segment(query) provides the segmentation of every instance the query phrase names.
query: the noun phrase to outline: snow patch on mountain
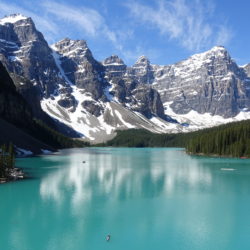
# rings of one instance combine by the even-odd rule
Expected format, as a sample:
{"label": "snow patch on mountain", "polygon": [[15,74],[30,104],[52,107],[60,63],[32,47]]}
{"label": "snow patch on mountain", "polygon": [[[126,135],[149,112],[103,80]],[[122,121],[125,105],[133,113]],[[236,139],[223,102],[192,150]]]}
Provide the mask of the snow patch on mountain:
{"label": "snow patch on mountain", "polygon": [[104,93],[107,98],[109,101],[113,101],[114,99],[114,94],[113,96],[110,92],[112,91],[113,86],[111,85],[112,86],[108,86],[104,88]]}
{"label": "snow patch on mountain", "polygon": [[85,93],[84,91],[80,90],[74,86],[72,86],[73,91],[72,94],[77,101],[77,107],[73,110],[61,107],[58,103],[61,97],[60,95],[55,97],[46,99],[44,98],[41,103],[42,109],[52,117],[77,131],[82,137],[93,142],[102,142],[112,138],[115,134],[116,129],[120,129],[143,128],[151,131],[155,133],[174,132],[180,132],[182,127],[181,125],[168,122],[156,117],[150,120],[138,112],[134,112],[127,108],[116,102],[97,102],[104,108],[104,112],[101,115],[97,117],[88,112],[81,104],[84,101],[89,100],[94,101],[89,93]]}
{"label": "snow patch on mountain", "polygon": [[135,128],[135,126],[127,122],[123,119],[122,115],[119,111],[115,110],[115,113],[116,115],[119,119],[126,127],[127,128],[132,129],[130,128]]}
{"label": "snow patch on mountain", "polygon": [[69,85],[73,85],[72,84],[69,80],[67,76],[66,76],[64,71],[61,66],[61,62],[60,60],[61,56],[56,52],[55,47],[51,46],[52,51],[52,55],[55,61],[56,65],[58,68],[60,73],[60,77],[66,81]]}
{"label": "snow patch on mountain", "polygon": [[0,25],[4,25],[8,23],[15,23],[21,20],[24,20],[29,19],[27,17],[21,14],[12,14],[14,15],[10,15],[5,17],[1,19],[0,20]]}
{"label": "snow patch on mountain", "polygon": [[222,118],[224,117],[218,115],[214,115],[214,116],[208,113],[201,114],[193,110],[186,114],[176,114],[172,109],[170,106],[173,102],[167,102],[163,104],[165,109],[165,114],[170,116],[174,119],[175,119],[181,124],[185,124],[189,125],[187,127],[183,126],[183,132],[188,132],[216,126],[228,123],[233,122],[250,119],[250,111],[246,112],[242,110],[237,116],[230,118]]}
{"label": "snow patch on mountain", "polygon": [[33,152],[29,150],[16,147],[15,150],[18,156],[21,157],[25,157],[30,156],[34,154]]}
{"label": "snow patch on mountain", "polygon": [[166,132],[179,132],[179,130],[177,128],[178,124],[174,123],[165,123],[167,122],[162,119],[158,117],[153,117],[149,120],[160,127]]}

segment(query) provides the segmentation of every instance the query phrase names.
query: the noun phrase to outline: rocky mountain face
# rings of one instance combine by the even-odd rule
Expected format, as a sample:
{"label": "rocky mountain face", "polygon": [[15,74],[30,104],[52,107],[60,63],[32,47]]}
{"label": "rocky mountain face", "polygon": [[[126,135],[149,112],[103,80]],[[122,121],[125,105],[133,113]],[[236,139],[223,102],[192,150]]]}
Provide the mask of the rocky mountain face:
{"label": "rocky mountain face", "polygon": [[113,136],[115,129],[144,128],[154,132],[183,132],[234,120],[248,118],[248,111],[250,107],[250,66],[239,67],[232,59],[224,47],[215,47],[204,53],[195,55],[185,60],[175,64],[166,66],[152,65],[145,56],[140,57],[134,65],[129,67],[118,56],[113,55],[101,62],[95,60],[85,41],[66,38],[53,45],[49,46],[41,33],[36,28],[32,20],[21,15],[14,15],[0,19],[0,59],[10,72],[20,92],[30,103],[34,103],[32,111],[41,117],[43,110],[58,123],[64,124],[66,130],[74,130],[80,135],[88,139],[102,142]]}
{"label": "rocky mountain face", "polygon": [[210,51],[200,54],[195,55],[186,60],[173,65],[160,67],[155,72],[154,86],[161,94],[162,102],[171,102],[170,106],[176,114],[184,114],[194,110],[201,114],[205,113],[209,113],[213,115],[219,115],[225,118],[231,117],[236,115],[243,109],[249,109],[250,105],[249,100],[248,82],[246,72],[233,61],[227,51],[224,47],[213,47]]}
{"label": "rocky mountain face", "polygon": [[248,77],[249,79],[250,77],[250,63],[244,66],[243,67],[244,70]]}
{"label": "rocky mountain face", "polygon": [[159,93],[149,84],[148,84],[153,75],[152,76],[153,71],[149,61],[146,57],[141,57],[136,63],[133,67],[127,67],[121,59],[117,56],[114,55],[104,60],[103,64],[105,68],[105,78],[110,85],[109,92],[113,97],[114,99],[133,110],[142,113],[145,117],[150,118],[154,115],[166,120],[171,119],[164,114],[164,110]]}
{"label": "rocky mountain face", "polygon": [[54,53],[54,57],[57,62],[58,66],[62,68],[61,74],[66,76],[67,81],[74,84],[77,88],[86,90],[87,92],[91,93],[94,99],[97,100],[101,98],[106,99],[104,98],[103,87],[104,84],[102,74],[103,76],[103,66],[93,58],[93,56],[86,43],[84,40],[80,40],[74,41],[67,38],[53,45]]}
{"label": "rocky mountain face", "polygon": [[6,65],[10,72],[23,76],[31,81],[33,85],[40,89],[46,97],[54,93],[55,88],[60,84],[65,83],[58,75],[59,71],[53,58],[52,51],[49,47],[43,36],[36,28],[31,18],[27,18],[21,15],[13,15],[0,20],[0,60]]}

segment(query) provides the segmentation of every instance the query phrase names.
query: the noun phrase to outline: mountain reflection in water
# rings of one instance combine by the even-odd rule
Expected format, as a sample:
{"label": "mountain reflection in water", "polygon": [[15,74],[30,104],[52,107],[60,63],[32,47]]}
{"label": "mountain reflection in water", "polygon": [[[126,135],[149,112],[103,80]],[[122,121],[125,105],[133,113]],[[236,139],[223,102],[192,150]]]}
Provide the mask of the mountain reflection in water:
{"label": "mountain reflection in water", "polygon": [[[212,184],[212,176],[209,168],[204,168],[196,158],[188,156],[183,160],[184,151],[159,150],[153,150],[147,151],[139,149],[118,151],[115,149],[90,149],[85,151],[81,151],[69,157],[65,156],[64,166],[50,173],[42,180],[40,188],[40,193],[43,199],[54,199],[58,204],[68,198],[67,202],[70,202],[73,208],[81,207],[84,203],[92,199],[93,195],[102,197],[107,202],[111,202],[115,199],[128,199],[153,197],[157,197],[161,195],[172,195],[179,190],[188,192],[192,189],[200,190],[210,189]],[[71,197],[65,197],[69,190],[71,191]]]}

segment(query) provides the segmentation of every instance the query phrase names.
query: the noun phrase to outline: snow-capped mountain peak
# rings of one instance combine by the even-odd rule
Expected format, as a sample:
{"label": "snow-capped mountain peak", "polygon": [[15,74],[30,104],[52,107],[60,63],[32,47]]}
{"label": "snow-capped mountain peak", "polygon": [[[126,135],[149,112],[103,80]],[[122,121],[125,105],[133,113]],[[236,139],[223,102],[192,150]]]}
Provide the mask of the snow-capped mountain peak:
{"label": "snow-capped mountain peak", "polygon": [[82,54],[86,55],[84,54],[89,50],[87,44],[85,40],[73,40],[68,38],[64,38],[64,39],[52,45],[51,46],[52,49],[60,53],[61,55],[66,56],[70,55],[73,56],[76,54],[78,55]]}
{"label": "snow-capped mountain peak", "polygon": [[11,15],[3,17],[5,18],[0,19],[0,25],[4,25],[8,23],[13,23],[11,24],[18,22],[22,20],[26,20],[29,18],[21,14],[13,14]]}
{"label": "snow-capped mountain peak", "polygon": [[87,49],[87,44],[85,40],[74,40],[69,38],[65,38],[56,43],[51,46],[55,48],[56,49],[62,49],[60,50],[64,49],[66,50],[69,49],[67,50],[77,47],[79,47]]}
{"label": "snow-capped mountain peak", "polygon": [[248,64],[247,64],[243,66],[242,67],[246,73],[249,78],[250,78],[250,63]]}
{"label": "snow-capped mountain peak", "polygon": [[139,66],[146,66],[150,65],[150,61],[149,60],[146,56],[142,55],[143,56],[140,56],[134,65],[134,67]]}
{"label": "snow-capped mountain peak", "polygon": [[201,53],[195,54],[190,57],[186,60],[183,60],[188,63],[190,62],[188,61],[192,61],[193,63],[197,62],[197,64],[203,64],[203,63],[216,57],[217,59],[220,58],[227,59],[225,60],[231,59],[229,54],[225,47],[221,46],[214,46],[214,47],[207,51]]}
{"label": "snow-capped mountain peak", "polygon": [[107,58],[103,61],[103,65],[105,66],[110,65],[124,65],[124,63],[122,59],[121,59],[116,55],[111,55],[111,56]]}
{"label": "snow-capped mountain peak", "polygon": [[213,47],[209,50],[207,51],[226,51],[226,50],[225,46],[219,45],[217,45]]}

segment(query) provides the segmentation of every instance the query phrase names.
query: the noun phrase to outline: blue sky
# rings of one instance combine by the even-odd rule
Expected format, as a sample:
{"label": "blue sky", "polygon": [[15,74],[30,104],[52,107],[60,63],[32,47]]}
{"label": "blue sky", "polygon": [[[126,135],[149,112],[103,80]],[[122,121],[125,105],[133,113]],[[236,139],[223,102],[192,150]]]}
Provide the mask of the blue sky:
{"label": "blue sky", "polygon": [[146,55],[153,64],[169,64],[177,62],[186,58],[193,54],[205,51],[216,45],[222,45],[226,47],[236,62],[242,65],[250,62],[250,0],[140,0],[73,0],[69,1],[37,0],[0,0],[0,15],[2,16],[14,13],[20,13],[32,17],[37,27],[44,35],[47,41],[51,44],[66,37],[74,39],[83,39],[87,41],[88,45],[96,59],[100,61],[113,54],[117,54],[129,65],[133,64],[140,55]]}

